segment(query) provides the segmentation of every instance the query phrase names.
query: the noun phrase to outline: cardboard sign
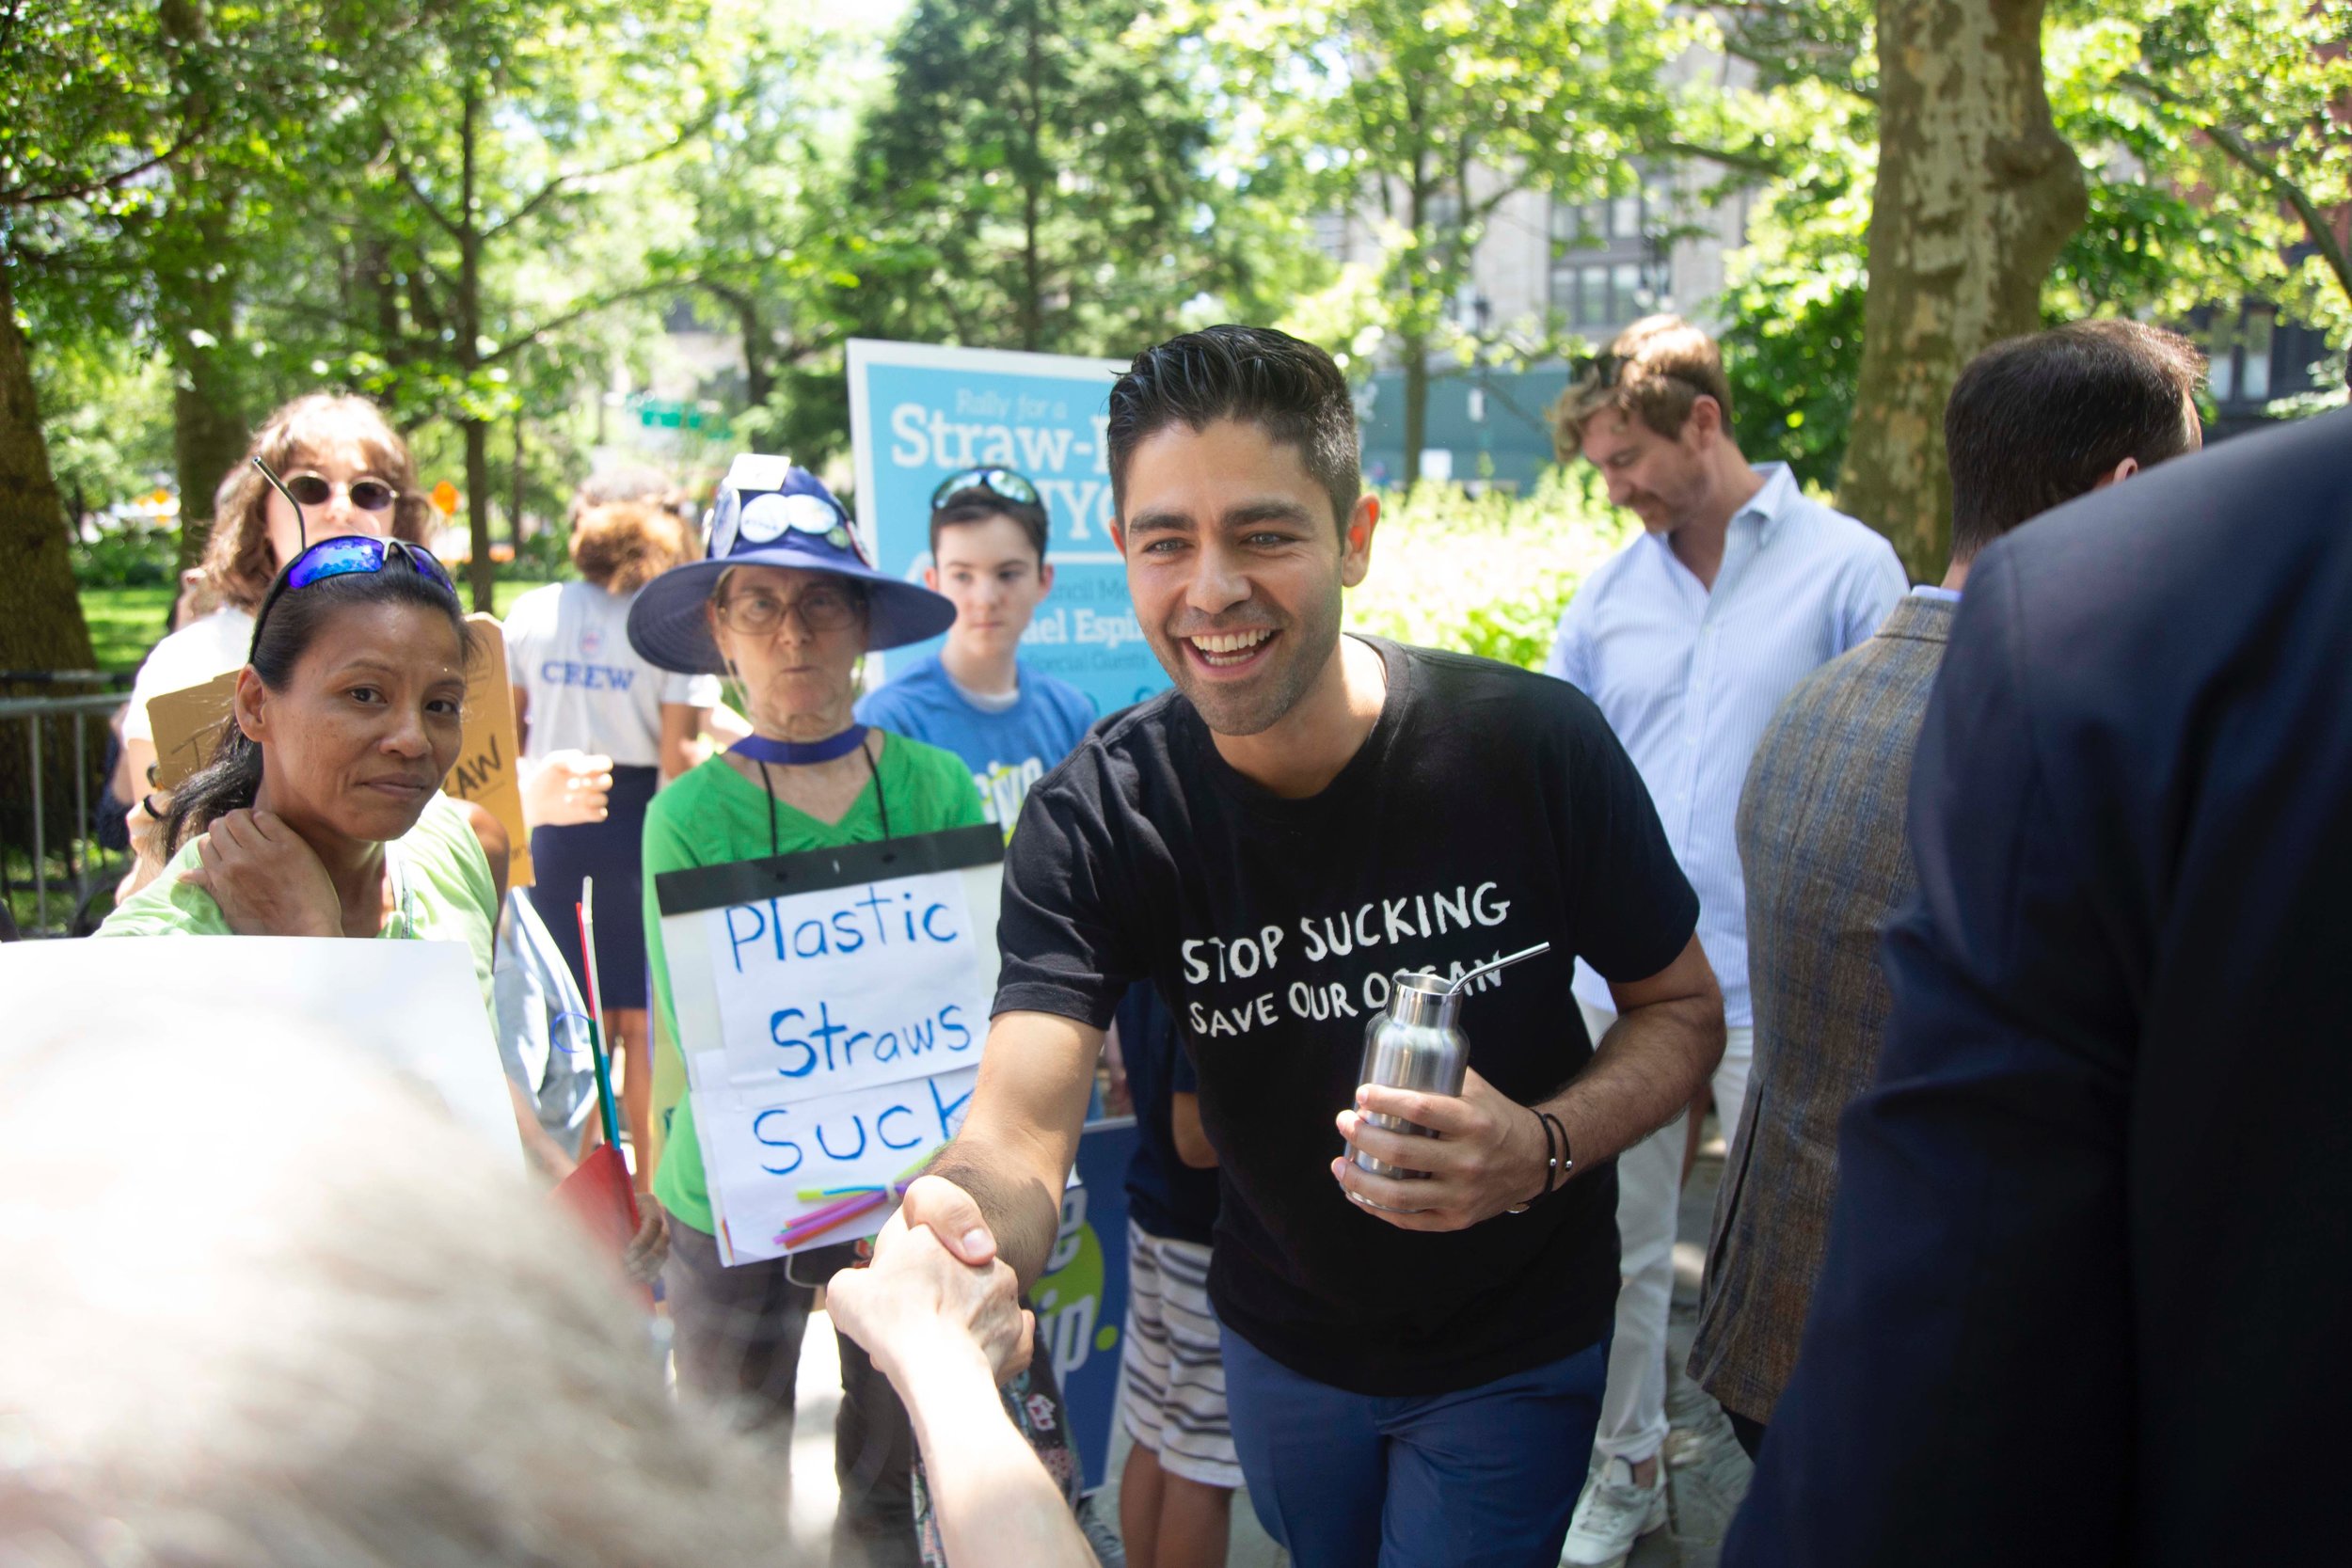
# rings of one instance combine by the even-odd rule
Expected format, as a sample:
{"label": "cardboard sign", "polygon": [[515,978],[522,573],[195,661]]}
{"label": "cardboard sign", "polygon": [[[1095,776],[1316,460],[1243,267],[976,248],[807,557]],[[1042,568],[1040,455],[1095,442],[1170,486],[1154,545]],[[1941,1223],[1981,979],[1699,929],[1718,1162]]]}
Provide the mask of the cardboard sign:
{"label": "cardboard sign", "polygon": [[[476,614],[468,617],[475,643],[468,664],[463,735],[459,757],[444,783],[444,792],[456,800],[480,803],[501,822],[509,838],[509,887],[532,886],[533,874],[517,770],[518,742],[501,629],[495,616]],[[231,671],[199,686],[155,696],[148,705],[158,754],[156,787],[174,788],[210,760],[233,705],[238,672]]]}
{"label": "cardboard sign", "polygon": [[463,736],[459,757],[444,783],[444,793],[459,800],[480,803],[505,828],[509,842],[509,888],[531,887],[534,879],[517,769],[519,746],[501,627],[494,615],[478,613],[468,616],[474,645],[468,663]]}
{"label": "cardboard sign", "polygon": [[[876,546],[881,569],[919,583],[930,562],[930,499],[941,481],[963,468],[1002,466],[1035,483],[1049,521],[1047,559],[1057,569],[1055,587],[1021,640],[1022,659],[1077,687],[1106,715],[1163,689],[1168,683],[1136,618],[1121,559],[1110,535],[1113,507],[1104,436],[1110,386],[1126,368],[1123,361],[851,339],[846,347],[858,522]],[[938,648],[937,640],[875,655],[886,677],[905,669]]]}
{"label": "cardboard sign", "polygon": [[238,672],[232,670],[198,686],[157,695],[150,700],[148,707],[157,755],[154,787],[171,790],[210,761],[232,710]]}
{"label": "cardboard sign", "polygon": [[[0,945],[0,993],[8,997],[11,1023],[0,1039],[42,1037],[56,1031],[103,1027],[103,999],[132,982],[143,992],[308,1025],[325,1048],[338,1039],[381,1059],[433,1091],[454,1117],[523,1165],[512,1100],[469,951],[462,942],[304,938],[149,936]],[[333,1114],[326,1106],[292,1114]]]}
{"label": "cardboard sign", "polygon": [[994,937],[1001,884],[1002,835],[985,826],[664,874],[655,879],[679,1038],[723,1260],[731,1265],[873,1234],[892,1212],[887,1203],[803,1242],[782,1243],[780,1232],[845,1189],[887,1187],[959,1129],[977,1074],[998,965]]}

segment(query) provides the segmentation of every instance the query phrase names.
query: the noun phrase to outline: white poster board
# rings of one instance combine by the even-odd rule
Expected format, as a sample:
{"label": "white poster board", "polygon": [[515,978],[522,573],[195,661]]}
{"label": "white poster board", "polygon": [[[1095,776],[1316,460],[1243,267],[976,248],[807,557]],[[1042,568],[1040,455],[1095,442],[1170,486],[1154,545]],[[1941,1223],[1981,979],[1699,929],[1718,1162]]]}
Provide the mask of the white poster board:
{"label": "white poster board", "polygon": [[892,1212],[887,1201],[805,1239],[787,1240],[786,1227],[857,1189],[890,1187],[956,1132],[972,1091],[995,985],[1002,846],[999,829],[984,826],[663,874],[656,879],[673,1003],[723,1261],[732,1265],[872,1235]]}
{"label": "white poster board", "polygon": [[469,949],[462,942],[306,938],[151,936],[0,944],[0,995],[7,996],[10,1026],[0,1037],[49,1037],[72,1028],[103,1029],[106,997],[130,986],[145,995],[266,1017],[373,1054],[434,1090],[458,1120],[523,1164],[512,1100]]}

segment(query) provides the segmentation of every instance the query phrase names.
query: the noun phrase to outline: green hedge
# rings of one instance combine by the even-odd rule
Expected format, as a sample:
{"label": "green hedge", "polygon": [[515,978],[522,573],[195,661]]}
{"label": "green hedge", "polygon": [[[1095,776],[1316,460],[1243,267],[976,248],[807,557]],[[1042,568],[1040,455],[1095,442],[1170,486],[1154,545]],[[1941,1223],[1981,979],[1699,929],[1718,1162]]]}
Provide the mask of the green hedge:
{"label": "green hedge", "polygon": [[101,534],[95,543],[73,542],[72,555],[78,588],[148,587],[177,584],[179,539],[177,530],[152,530],[133,524]]}
{"label": "green hedge", "polygon": [[1559,615],[1586,574],[1625,544],[1637,525],[1591,489],[1589,470],[1552,470],[1534,490],[1521,497],[1491,492],[1474,498],[1449,484],[1423,483],[1408,493],[1385,492],[1370,573],[1347,599],[1346,624],[1353,629],[1540,669],[1549,652]]}

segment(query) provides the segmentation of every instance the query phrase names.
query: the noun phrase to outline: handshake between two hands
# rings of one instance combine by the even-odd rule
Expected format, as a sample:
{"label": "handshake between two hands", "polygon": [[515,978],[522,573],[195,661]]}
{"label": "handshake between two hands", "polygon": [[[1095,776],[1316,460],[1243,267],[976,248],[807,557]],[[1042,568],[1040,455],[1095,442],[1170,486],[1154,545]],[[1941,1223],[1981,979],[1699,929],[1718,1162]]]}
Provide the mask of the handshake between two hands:
{"label": "handshake between two hands", "polygon": [[899,1210],[875,1237],[869,1264],[835,1275],[826,1289],[826,1308],[835,1325],[863,1347],[902,1394],[919,1367],[935,1358],[981,1358],[999,1386],[1028,1366],[1034,1340],[1034,1316],[1020,1305],[1020,1286],[1012,1269],[998,1258],[995,1241],[972,1196],[942,1177],[923,1177],[910,1185]]}
{"label": "handshake between two hands", "polygon": [[[941,1177],[922,1177],[910,1185],[899,1211],[874,1239],[870,1265],[836,1275],[826,1290],[830,1315],[899,1387],[926,1356],[983,1357],[999,1385],[1028,1365],[1036,1327],[977,1203],[961,1188]],[[1337,1113],[1337,1127],[1351,1148],[1400,1168],[1428,1173],[1418,1180],[1375,1176],[1345,1157],[1332,1161],[1332,1175],[1350,1199],[1391,1226],[1413,1230],[1462,1230],[1525,1202],[1543,1187],[1549,1145],[1537,1117],[1471,1070],[1458,1098],[1363,1085],[1353,1107]],[[1385,1130],[1367,1119],[1376,1113],[1431,1129],[1436,1138]]]}

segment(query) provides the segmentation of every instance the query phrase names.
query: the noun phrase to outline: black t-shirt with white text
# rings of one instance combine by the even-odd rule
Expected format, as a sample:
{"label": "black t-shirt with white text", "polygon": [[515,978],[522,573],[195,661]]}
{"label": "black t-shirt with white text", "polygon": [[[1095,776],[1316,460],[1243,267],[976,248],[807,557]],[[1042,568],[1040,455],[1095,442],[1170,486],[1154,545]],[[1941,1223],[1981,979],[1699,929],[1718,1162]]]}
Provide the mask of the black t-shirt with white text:
{"label": "black t-shirt with white text", "polygon": [[1481,659],[1366,639],[1383,658],[1388,685],[1382,711],[1363,745],[1326,789],[1304,800],[1276,798],[1228,766],[1189,701],[1171,690],[1106,721],[1031,791],[1008,850],[995,1011],[1039,1010],[1104,1026],[1131,980],[1151,979],[1168,1002],[1198,1072],[1203,1123],[1220,1157],[1222,1190],[1211,1276],[1212,1300],[1224,1324],[1295,1372],[1361,1395],[1407,1396],[1458,1391],[1574,1354],[1607,1335],[1618,1289],[1614,1168],[1587,1170],[1530,1211],[1444,1234],[1401,1230],[1353,1205],[1327,1168],[1344,1147],[1332,1120],[1356,1091],[1365,1027],[1399,970],[1452,974],[1549,939],[1553,950],[1479,983],[1461,1007],[1473,1069],[1522,1105],[1549,1098],[1584,1067],[1592,1052],[1570,986],[1577,955],[1613,981],[1645,979],[1679,956],[1694,929],[1698,902],[1675,863],[1641,778],[1594,705],[1567,683]]}

